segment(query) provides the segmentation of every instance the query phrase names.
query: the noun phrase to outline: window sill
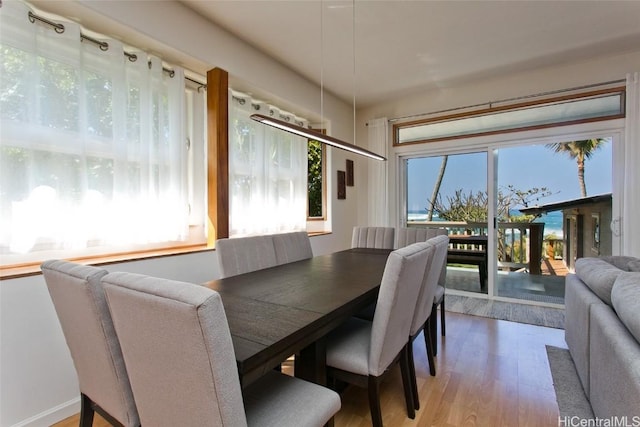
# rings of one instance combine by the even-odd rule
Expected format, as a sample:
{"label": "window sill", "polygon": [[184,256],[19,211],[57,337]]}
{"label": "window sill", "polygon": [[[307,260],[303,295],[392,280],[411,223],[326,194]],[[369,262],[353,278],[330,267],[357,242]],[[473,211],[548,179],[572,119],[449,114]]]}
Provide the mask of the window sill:
{"label": "window sill", "polygon": [[[69,259],[69,261],[95,266],[147,259],[157,258],[203,251],[215,250],[211,247],[203,244],[201,245],[195,245],[165,248],[140,252],[130,252],[101,256],[78,258]],[[0,267],[0,281],[41,274],[40,266],[41,262],[36,262],[32,263],[14,266]]]}
{"label": "window sill", "polygon": [[[125,262],[164,257],[206,251],[212,251],[216,249],[205,244],[195,245],[165,248],[140,252],[133,252],[121,253],[103,256],[75,258],[69,260],[77,263],[97,266]],[[14,266],[0,267],[0,281],[37,275],[41,274],[40,266],[41,262],[35,262],[33,263],[25,264]],[[309,232],[309,237],[332,234],[330,232]]]}

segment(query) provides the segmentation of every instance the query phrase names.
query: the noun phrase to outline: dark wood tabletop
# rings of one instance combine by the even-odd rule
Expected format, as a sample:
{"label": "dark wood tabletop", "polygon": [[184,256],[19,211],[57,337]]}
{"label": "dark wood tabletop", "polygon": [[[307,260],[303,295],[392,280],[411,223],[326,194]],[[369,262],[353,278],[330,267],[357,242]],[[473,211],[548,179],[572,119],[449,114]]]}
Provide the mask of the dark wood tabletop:
{"label": "dark wood tabletop", "polygon": [[324,336],[338,325],[376,300],[387,257],[391,251],[378,249],[351,249],[205,283],[206,286],[219,292],[222,298],[232,337],[241,383],[245,386],[276,366],[293,354],[297,354],[295,364],[295,375],[322,384],[326,381],[325,370]]}

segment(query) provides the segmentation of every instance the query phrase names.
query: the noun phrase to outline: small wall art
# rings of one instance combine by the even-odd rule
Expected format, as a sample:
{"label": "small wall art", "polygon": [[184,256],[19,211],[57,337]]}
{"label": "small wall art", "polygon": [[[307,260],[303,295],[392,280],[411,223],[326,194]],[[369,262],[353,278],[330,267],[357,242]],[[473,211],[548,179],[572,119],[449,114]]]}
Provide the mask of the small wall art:
{"label": "small wall art", "polygon": [[345,171],[337,171],[337,199],[346,199],[346,176]]}

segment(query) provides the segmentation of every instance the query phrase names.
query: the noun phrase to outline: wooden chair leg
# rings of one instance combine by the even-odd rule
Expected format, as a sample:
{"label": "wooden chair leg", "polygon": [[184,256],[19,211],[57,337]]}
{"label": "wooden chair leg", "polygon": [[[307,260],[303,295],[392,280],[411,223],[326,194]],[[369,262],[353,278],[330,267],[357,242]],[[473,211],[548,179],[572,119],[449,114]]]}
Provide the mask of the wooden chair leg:
{"label": "wooden chair leg", "polygon": [[89,397],[82,393],[81,394],[81,404],[80,423],[80,427],[92,427],[93,423],[94,414],[93,403]]}
{"label": "wooden chair leg", "polygon": [[427,321],[427,323],[423,331],[424,332],[426,352],[429,365],[430,376],[436,376],[436,371],[435,366],[433,344],[434,341],[432,332],[433,330],[433,326],[436,322],[432,312],[432,314]]}
{"label": "wooden chair leg", "polygon": [[413,400],[413,406],[415,410],[420,410],[420,405],[417,386],[417,378],[413,353],[413,338],[410,338],[407,350],[408,362],[409,366],[410,374],[409,373],[411,383]]}
{"label": "wooden chair leg", "polygon": [[424,332],[425,336],[425,343],[428,348],[427,335],[428,333],[431,339],[432,351],[434,358],[437,354],[437,323],[436,319],[437,313],[437,305],[433,303],[431,314],[429,318],[431,321],[428,320],[428,328],[426,328]]}
{"label": "wooden chair leg", "polygon": [[415,419],[415,413],[414,402],[411,383],[410,374],[409,362],[408,349],[408,343],[401,352],[400,357],[401,372],[402,376],[405,398],[407,409],[407,416],[411,419]]}
{"label": "wooden chair leg", "polygon": [[483,262],[479,264],[479,268],[480,284],[482,290],[486,289],[486,280],[488,276],[487,271],[487,264]]}
{"label": "wooden chair leg", "polygon": [[370,410],[372,421],[372,427],[383,427],[380,403],[379,382],[379,378],[377,377],[369,376],[368,381],[368,393]]}
{"label": "wooden chair leg", "polygon": [[444,296],[443,294],[442,299],[440,306],[441,314],[440,312],[441,320],[441,335],[444,336],[446,335],[445,322],[445,294]]}

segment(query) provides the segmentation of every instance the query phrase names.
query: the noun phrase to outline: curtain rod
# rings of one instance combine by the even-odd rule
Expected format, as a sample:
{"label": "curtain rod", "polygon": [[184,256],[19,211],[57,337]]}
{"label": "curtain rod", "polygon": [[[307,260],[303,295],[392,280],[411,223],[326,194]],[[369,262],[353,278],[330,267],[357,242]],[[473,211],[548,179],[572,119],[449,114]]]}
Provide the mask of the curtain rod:
{"label": "curtain rod", "polygon": [[[50,26],[53,27],[57,34],[61,34],[65,32],[65,27],[63,24],[55,22],[46,18],[35,14],[29,10],[28,15],[29,22],[33,23],[37,20]],[[106,51],[110,48],[108,42],[96,39],[81,32],[80,37],[82,41],[86,40],[98,46],[102,51]],[[207,86],[206,84],[186,76],[184,78],[198,85],[199,85],[198,90],[202,88],[206,90]],[[138,55],[124,51],[123,52],[132,63],[138,60]],[[163,66],[163,71],[167,73],[171,78],[175,76],[175,71]],[[151,66],[151,62],[149,62],[149,66]]]}
{"label": "curtain rod", "polygon": [[516,101],[526,99],[568,92],[615,84],[626,82],[626,79],[619,79],[605,82],[586,85],[570,88],[550,91],[534,94],[487,102],[466,106],[447,109],[425,113],[421,113],[394,118],[389,119],[388,122],[392,123],[397,121],[426,116],[445,113],[472,108],[475,108],[488,105],[490,109],[493,104]]}

